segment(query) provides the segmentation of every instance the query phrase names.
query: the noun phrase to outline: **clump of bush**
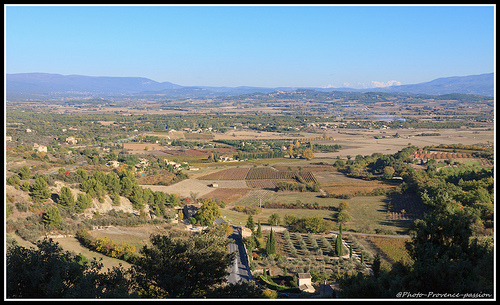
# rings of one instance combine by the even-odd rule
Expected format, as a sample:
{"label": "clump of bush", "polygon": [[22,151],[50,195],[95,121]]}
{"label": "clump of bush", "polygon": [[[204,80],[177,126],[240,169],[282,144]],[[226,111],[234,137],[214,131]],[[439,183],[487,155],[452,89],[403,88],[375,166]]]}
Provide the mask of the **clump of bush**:
{"label": "clump of bush", "polygon": [[108,256],[115,258],[122,259],[126,261],[132,262],[136,256],[134,252],[136,251],[136,247],[125,242],[120,243],[119,245],[117,244],[106,236],[101,238],[96,238],[92,237],[88,231],[83,229],[77,231],[76,237],[80,242],[85,247]]}
{"label": "clump of bush", "polygon": [[262,209],[258,207],[246,206],[235,206],[231,209],[238,212],[242,212],[249,215],[256,215],[262,212]]}

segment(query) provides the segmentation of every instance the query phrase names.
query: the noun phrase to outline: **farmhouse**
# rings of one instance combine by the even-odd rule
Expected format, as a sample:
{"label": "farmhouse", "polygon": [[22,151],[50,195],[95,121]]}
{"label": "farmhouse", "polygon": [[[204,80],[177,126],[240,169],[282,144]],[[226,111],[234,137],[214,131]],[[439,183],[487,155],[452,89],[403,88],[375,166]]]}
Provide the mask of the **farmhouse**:
{"label": "farmhouse", "polygon": [[67,143],[72,145],[77,144],[78,141],[73,137],[67,137],[66,140]]}
{"label": "farmhouse", "polygon": [[246,227],[242,227],[240,230],[242,238],[246,238],[251,236],[252,234],[252,233],[251,229],[250,229]]}
{"label": "farmhouse", "polygon": [[231,157],[220,156],[219,160],[216,162],[232,162],[237,161],[235,160]]}
{"label": "farmhouse", "polygon": [[315,292],[315,288],[312,285],[311,281],[312,277],[311,277],[310,273],[298,273],[297,280],[297,284],[299,288],[302,292],[314,293]]}
{"label": "farmhouse", "polygon": [[141,158],[139,163],[136,164],[135,167],[140,168],[145,168],[149,166],[149,161],[147,159]]}
{"label": "farmhouse", "polygon": [[172,168],[178,169],[182,168],[181,164],[178,163],[173,161],[168,161],[167,159],[163,160],[166,162],[167,166],[170,165],[174,167]]}
{"label": "farmhouse", "polygon": [[119,161],[111,160],[108,164],[114,168],[118,168],[120,166],[120,162]]}
{"label": "farmhouse", "polygon": [[35,150],[39,152],[47,152],[47,147],[43,145],[40,145],[36,143],[34,143],[33,148],[33,150]]}

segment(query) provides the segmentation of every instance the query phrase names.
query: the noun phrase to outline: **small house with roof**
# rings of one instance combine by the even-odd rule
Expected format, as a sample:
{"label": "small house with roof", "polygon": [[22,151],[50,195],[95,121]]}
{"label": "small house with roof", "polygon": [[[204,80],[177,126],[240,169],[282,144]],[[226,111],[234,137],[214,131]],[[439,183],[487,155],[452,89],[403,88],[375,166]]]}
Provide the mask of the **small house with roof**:
{"label": "small house with roof", "polygon": [[313,293],[315,292],[315,288],[313,286],[311,281],[312,279],[310,273],[298,273],[297,278],[297,285],[302,292]]}

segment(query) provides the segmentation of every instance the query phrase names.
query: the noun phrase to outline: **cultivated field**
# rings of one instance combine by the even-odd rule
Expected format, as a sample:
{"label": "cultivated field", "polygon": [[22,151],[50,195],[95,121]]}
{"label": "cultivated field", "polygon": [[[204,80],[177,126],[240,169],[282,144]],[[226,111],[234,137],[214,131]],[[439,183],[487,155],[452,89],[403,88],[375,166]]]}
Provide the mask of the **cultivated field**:
{"label": "cultivated field", "polygon": [[365,194],[370,193],[379,188],[383,188],[387,190],[393,189],[397,186],[382,181],[376,180],[367,181],[359,179],[352,179],[352,181],[347,182],[325,183],[322,184],[322,189],[330,195],[344,195],[353,196],[357,194]]}
{"label": "cultivated field", "polygon": [[204,176],[199,177],[198,179],[203,180],[245,180],[246,177],[250,169],[251,168],[228,168],[230,169],[226,169],[211,173]]}
{"label": "cultivated field", "polygon": [[124,149],[134,151],[139,151],[142,153],[146,152],[144,151],[155,150],[160,150],[164,149],[164,147],[158,144],[150,143],[122,143]]}
{"label": "cultivated field", "polygon": [[[328,131],[326,134],[334,140],[322,141],[318,141],[318,143],[334,145],[339,144],[343,148],[337,152],[321,153],[315,153],[315,158],[333,158],[339,156],[344,158],[349,155],[354,157],[359,154],[364,156],[376,153],[393,154],[408,146],[408,143],[420,147],[444,144],[459,144],[470,145],[480,143],[493,143],[494,139],[494,133],[493,124],[488,124],[483,128],[471,128],[449,129],[432,130],[428,129],[376,130],[361,130],[347,133],[340,131]],[[416,136],[426,132],[438,132],[440,136]],[[375,139],[375,136],[390,136],[387,138]],[[391,137],[397,133],[401,136],[398,138]]]}
{"label": "cultivated field", "polygon": [[246,188],[217,188],[211,192],[204,195],[199,198],[205,198],[212,199],[216,201],[222,201],[226,204],[230,204],[234,202],[247,195],[251,190],[252,189]]}
{"label": "cultivated field", "polygon": [[167,186],[157,185],[140,185],[144,188],[149,188],[153,191],[161,191],[170,194],[177,194],[181,197],[189,197],[193,193],[197,193],[198,196],[201,196],[211,192],[214,190],[213,188],[208,186],[207,182],[194,179],[188,179],[179,182],[175,184]]}

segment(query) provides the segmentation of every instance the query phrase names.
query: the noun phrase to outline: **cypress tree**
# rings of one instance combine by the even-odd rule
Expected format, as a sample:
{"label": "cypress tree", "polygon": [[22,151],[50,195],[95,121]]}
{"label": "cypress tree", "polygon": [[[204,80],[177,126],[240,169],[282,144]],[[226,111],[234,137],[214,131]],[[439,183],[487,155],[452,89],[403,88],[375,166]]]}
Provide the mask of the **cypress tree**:
{"label": "cypress tree", "polygon": [[336,244],[336,252],[339,257],[343,255],[343,251],[342,240],[341,234],[339,234],[337,235]]}
{"label": "cypress tree", "polygon": [[253,233],[255,225],[252,215],[249,215],[247,221],[246,225]]}
{"label": "cypress tree", "polygon": [[258,226],[257,230],[256,235],[258,238],[262,238],[262,233],[260,219],[258,222]]}
{"label": "cypress tree", "polygon": [[378,278],[380,274],[381,266],[381,261],[380,256],[377,252],[377,255],[376,255],[372,265],[373,274],[375,278]]}
{"label": "cypress tree", "polygon": [[267,255],[276,254],[276,241],[274,237],[274,235],[272,230],[271,228],[270,234],[267,240],[266,247],[266,251]]}

